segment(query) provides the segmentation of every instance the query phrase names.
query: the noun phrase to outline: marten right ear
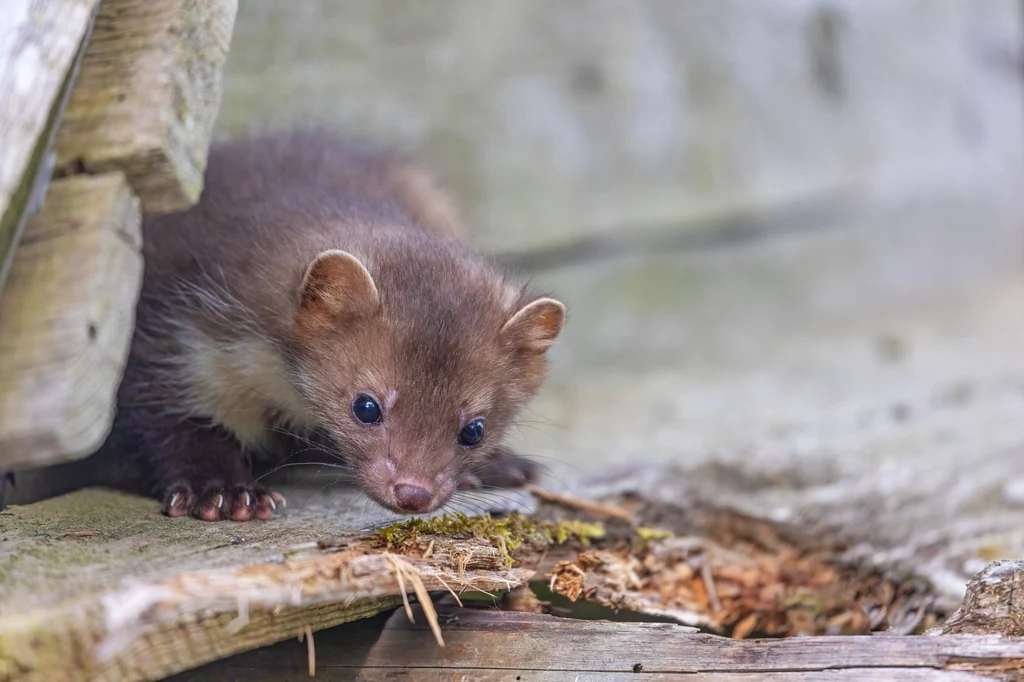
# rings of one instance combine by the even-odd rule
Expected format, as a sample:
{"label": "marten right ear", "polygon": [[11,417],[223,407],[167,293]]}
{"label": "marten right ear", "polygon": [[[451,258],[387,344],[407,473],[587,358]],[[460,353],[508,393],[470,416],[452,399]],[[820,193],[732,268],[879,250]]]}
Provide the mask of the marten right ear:
{"label": "marten right ear", "polygon": [[380,304],[378,291],[371,275],[362,262],[350,253],[340,250],[327,250],[320,253],[308,267],[301,286],[301,310],[307,313],[333,317],[362,316],[371,314],[377,310]]}

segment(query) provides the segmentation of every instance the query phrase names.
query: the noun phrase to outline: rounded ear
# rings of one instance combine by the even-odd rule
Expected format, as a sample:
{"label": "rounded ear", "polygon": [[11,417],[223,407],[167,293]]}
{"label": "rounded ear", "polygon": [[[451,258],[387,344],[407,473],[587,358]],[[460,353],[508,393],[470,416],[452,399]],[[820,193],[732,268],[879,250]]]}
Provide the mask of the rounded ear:
{"label": "rounded ear", "polygon": [[306,270],[301,287],[301,309],[304,313],[335,317],[342,316],[363,316],[375,312],[380,304],[378,291],[371,275],[362,262],[350,253],[340,250],[327,250],[318,254]]}
{"label": "rounded ear", "polygon": [[503,327],[501,332],[508,342],[524,352],[531,353],[544,353],[552,346],[561,332],[566,316],[566,308],[560,301],[545,297],[533,301],[520,309]]}

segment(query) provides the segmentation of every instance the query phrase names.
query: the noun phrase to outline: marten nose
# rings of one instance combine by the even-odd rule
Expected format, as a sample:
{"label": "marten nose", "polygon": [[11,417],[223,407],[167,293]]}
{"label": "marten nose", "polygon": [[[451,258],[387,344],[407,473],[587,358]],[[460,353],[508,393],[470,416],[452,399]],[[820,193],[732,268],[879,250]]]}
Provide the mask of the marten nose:
{"label": "marten nose", "polygon": [[414,513],[423,512],[428,509],[432,499],[432,494],[428,489],[416,485],[404,483],[399,483],[394,486],[393,490],[395,498],[398,504],[403,510]]}

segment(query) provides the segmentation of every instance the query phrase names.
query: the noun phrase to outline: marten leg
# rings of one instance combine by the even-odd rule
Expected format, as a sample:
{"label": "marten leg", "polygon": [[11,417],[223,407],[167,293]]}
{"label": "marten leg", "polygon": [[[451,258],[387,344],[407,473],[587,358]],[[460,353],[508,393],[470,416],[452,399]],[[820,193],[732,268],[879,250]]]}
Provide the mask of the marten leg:
{"label": "marten leg", "polygon": [[164,502],[164,513],[172,517],[190,515],[203,521],[269,519],[278,506],[285,503],[283,496],[254,484],[240,447],[236,441],[221,430],[190,420],[158,424],[149,423],[142,434],[136,429],[138,456],[148,470],[149,492]]}
{"label": "marten leg", "polygon": [[504,447],[499,447],[488,455],[487,459],[474,467],[460,478],[459,489],[475,488],[484,486],[510,488],[533,482],[537,479],[538,467],[535,462]]}

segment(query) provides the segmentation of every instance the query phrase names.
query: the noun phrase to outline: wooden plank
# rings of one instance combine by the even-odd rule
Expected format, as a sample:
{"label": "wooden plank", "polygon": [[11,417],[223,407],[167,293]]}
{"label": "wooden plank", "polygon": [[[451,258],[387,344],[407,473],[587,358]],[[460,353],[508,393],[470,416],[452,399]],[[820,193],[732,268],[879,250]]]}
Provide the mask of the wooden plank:
{"label": "wooden plank", "polygon": [[52,183],[43,207],[28,224],[5,288],[0,294],[0,468],[40,465],[82,457],[96,448],[107,433],[113,415],[114,397],[123,370],[134,323],[134,308],[141,285],[141,220],[138,203],[120,172],[69,178]]}
{"label": "wooden plank", "polygon": [[89,33],[99,0],[54,0],[43,3],[26,0],[10,0],[4,4],[4,17],[0,24],[0,290],[10,269],[11,257],[23,231],[27,217],[44,191],[53,165],[49,154],[56,125],[74,77],[76,58],[83,52],[82,46]]}
{"label": "wooden plank", "polygon": [[[461,654],[446,655],[435,650],[433,655],[442,660],[438,667],[428,667],[426,651],[432,645],[425,641],[421,650],[422,663],[400,668],[397,663],[383,667],[370,667],[375,646],[393,636],[392,629],[406,629],[407,617],[402,609],[388,616],[383,615],[318,632],[314,637],[315,679],[327,682],[348,682],[354,680],[392,680],[399,678],[422,680],[514,680],[517,676],[525,680],[571,680],[573,671],[557,670],[536,670],[530,665],[514,669],[498,669],[491,663],[483,667],[473,667],[468,659],[463,665]],[[307,644],[293,638],[275,645],[222,660],[171,678],[165,682],[219,682],[223,680],[259,680],[267,682],[301,679],[309,673],[309,650]],[[810,682],[820,680],[824,674],[831,682],[862,682],[866,680],[885,682],[978,682],[992,678],[967,671],[893,667],[874,667],[867,671],[860,669],[817,671],[724,671],[703,673],[698,679],[716,682],[752,682],[757,679],[775,682]],[[581,671],[586,681],[637,679],[637,673],[630,671],[606,672]],[[624,654],[629,645],[619,637],[602,632],[600,642],[610,649]],[[651,673],[645,666],[643,680],[679,679],[675,673]],[[593,632],[586,621],[564,621],[564,629]],[[512,614],[491,611],[489,617],[508,623],[507,616]],[[491,660],[496,661],[506,655],[506,648],[500,644]],[[528,625],[526,634],[544,640],[544,632],[534,632]],[[479,638],[477,646],[490,643],[490,639]],[[462,616],[444,608],[441,614]],[[453,626],[444,629],[447,638]]]}
{"label": "wooden plank", "polygon": [[[566,619],[538,614],[467,608],[451,610],[442,620],[446,649],[432,646],[432,636],[418,608],[412,625],[402,611],[395,612],[378,641],[359,664],[359,679],[386,679],[398,673],[420,679],[420,670],[434,674],[422,679],[445,679],[440,671],[475,670],[533,677],[537,672],[592,673],[601,675],[650,674],[701,674],[712,680],[745,679],[790,680],[818,679],[825,673],[838,680],[916,680],[1015,679],[1024,674],[1024,638],[945,636],[808,637],[770,640],[736,640],[703,634],[691,634],[679,626],[661,623],[620,623]],[[354,662],[342,647],[318,647],[317,670],[350,667]]]}
{"label": "wooden plank", "polygon": [[78,81],[58,136],[58,174],[121,170],[140,199],[145,213],[161,213],[183,209],[196,202],[201,191],[211,136],[220,101],[222,70],[228,54],[238,0],[103,0]]}

